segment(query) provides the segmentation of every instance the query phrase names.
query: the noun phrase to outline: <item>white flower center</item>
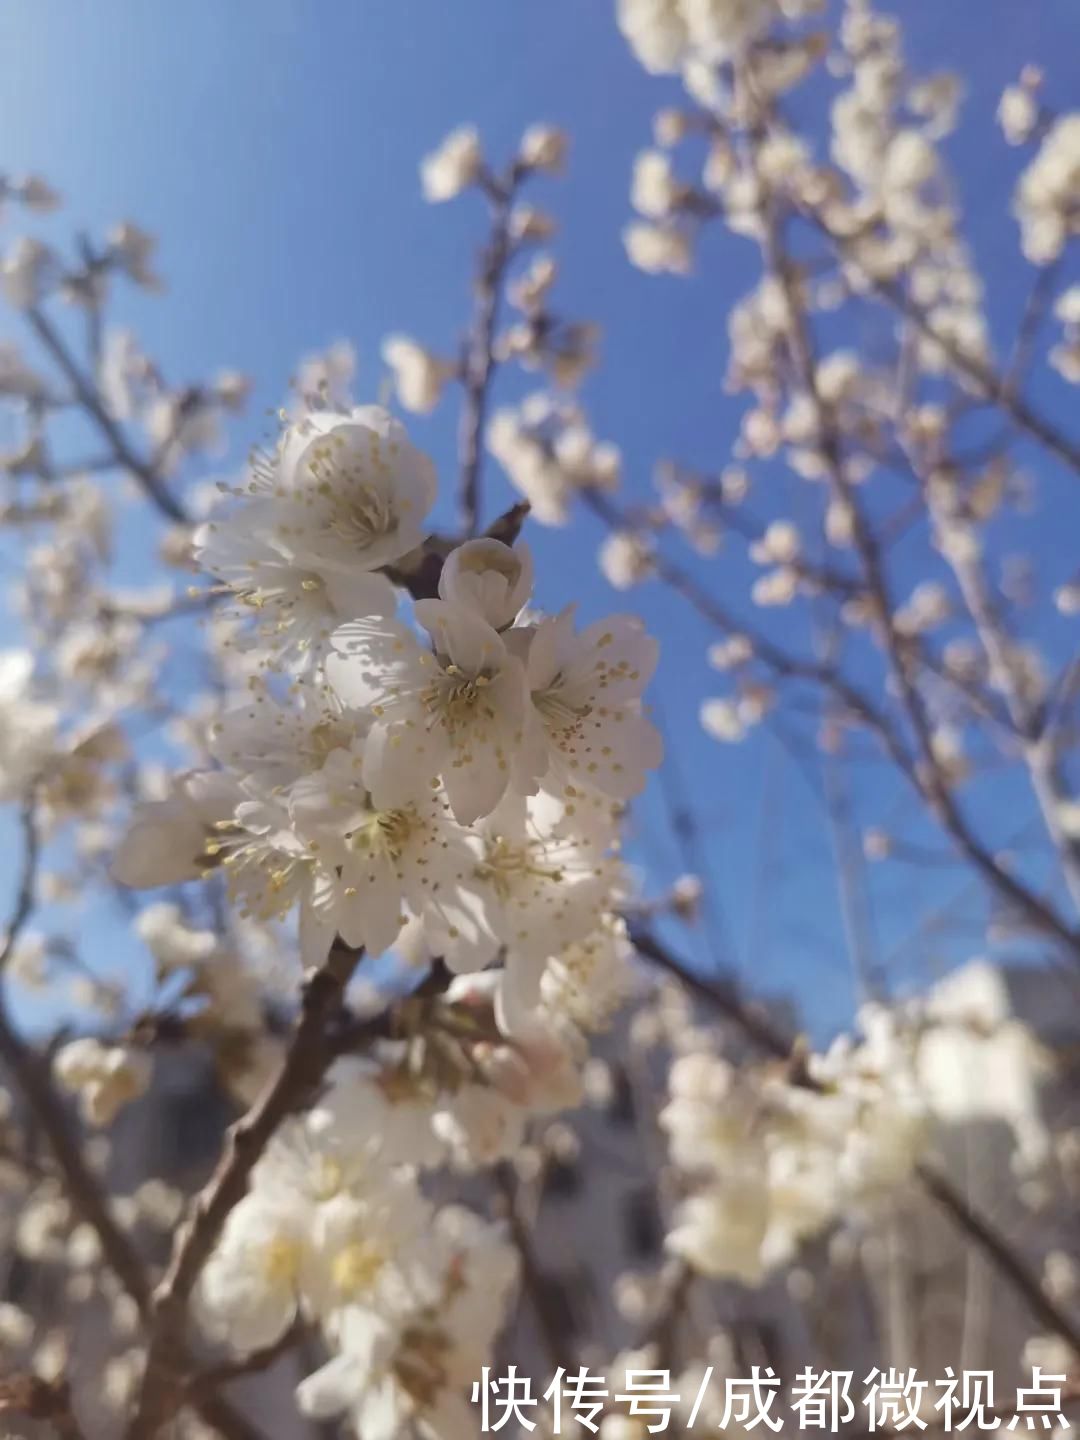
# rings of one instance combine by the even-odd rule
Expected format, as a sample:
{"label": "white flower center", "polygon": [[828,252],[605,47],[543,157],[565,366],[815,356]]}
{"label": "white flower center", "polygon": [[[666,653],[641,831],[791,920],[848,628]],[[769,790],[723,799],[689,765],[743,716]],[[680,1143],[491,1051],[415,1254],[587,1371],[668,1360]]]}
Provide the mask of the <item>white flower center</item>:
{"label": "white flower center", "polygon": [[272,1286],[284,1288],[293,1284],[298,1273],[300,1261],[300,1247],[297,1241],[287,1236],[276,1236],[264,1246],[261,1258],[263,1275]]}
{"label": "white flower center", "polygon": [[477,877],[490,883],[500,898],[506,900],[522,880],[528,878],[554,884],[563,880],[563,869],[542,862],[533,848],[527,845],[514,845],[502,837],[497,837],[486,845],[484,861],[475,868]]}
{"label": "white flower center", "polygon": [[345,838],[351,850],[364,852],[370,855],[383,855],[397,861],[410,839],[424,828],[424,823],[413,807],[399,810],[374,811],[355,829],[346,833]]}
{"label": "white flower center", "polygon": [[429,728],[440,724],[452,734],[475,723],[478,719],[491,721],[495,720],[495,711],[485,697],[485,693],[495,677],[483,671],[471,676],[452,663],[442,668],[438,675],[422,693],[421,699],[429,718]]}
{"label": "white flower center", "polygon": [[559,674],[546,689],[532,692],[532,702],[543,718],[548,729],[558,732],[566,738],[581,736],[582,722],[592,713],[593,707],[589,702],[574,704],[563,683],[563,677]]}
{"label": "white flower center", "polygon": [[396,531],[398,527],[398,518],[387,497],[370,486],[358,484],[346,494],[335,492],[327,494],[330,501],[329,531],[338,537],[361,548]]}
{"label": "white flower center", "polygon": [[218,862],[224,867],[230,894],[244,902],[243,916],[264,920],[283,919],[296,900],[299,887],[313,863],[309,856],[286,854],[258,836],[245,831],[233,822],[222,822],[217,828],[216,836],[206,842],[204,849],[207,860],[206,871]]}
{"label": "white flower center", "polygon": [[334,1286],[339,1293],[350,1298],[357,1298],[369,1292],[386,1261],[385,1253],[372,1241],[355,1241],[345,1246],[335,1257],[331,1266],[331,1273]]}
{"label": "white flower center", "polygon": [[362,549],[398,530],[400,516],[392,498],[393,486],[377,482],[390,473],[378,439],[373,434],[369,439],[368,454],[346,454],[344,443],[339,436],[317,447],[309,463],[309,470],[315,482],[315,492],[328,504],[327,528],[331,534]]}

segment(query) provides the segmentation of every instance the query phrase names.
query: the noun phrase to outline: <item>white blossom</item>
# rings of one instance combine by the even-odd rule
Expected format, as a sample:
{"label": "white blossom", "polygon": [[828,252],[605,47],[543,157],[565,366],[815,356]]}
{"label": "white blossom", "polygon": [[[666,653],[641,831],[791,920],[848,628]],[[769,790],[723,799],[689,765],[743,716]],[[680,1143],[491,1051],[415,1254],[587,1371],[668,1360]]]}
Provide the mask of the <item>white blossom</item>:
{"label": "white blossom", "polygon": [[605,1029],[633,990],[630,963],[633,951],[624,920],[607,916],[599,929],[585,939],[574,943],[558,954],[550,957],[541,980],[541,999],[544,1009],[554,1015],[567,1018],[586,1032]]}
{"label": "white blossom", "polygon": [[231,1210],[218,1246],[201,1274],[196,1307],[204,1327],[211,1334],[226,1340],[239,1353],[256,1351],[274,1343],[288,1329],[298,1310],[300,1276],[311,1246],[312,1206],[295,1193],[258,1188],[247,1195]]}
{"label": "white blossom", "polygon": [[56,274],[56,261],[52,252],[42,243],[30,237],[23,236],[17,239],[0,264],[0,279],[5,297],[16,310],[30,309],[41,300]]}
{"label": "white blossom", "polygon": [[452,376],[454,368],[408,337],[401,335],[391,335],[384,340],[381,351],[382,357],[393,373],[395,392],[402,408],[415,413],[428,414],[438,405],[445,383]]}
{"label": "white blossom", "polygon": [[12,341],[0,342],[0,394],[20,397],[27,400],[43,400],[47,393],[46,383],[42,376],[28,366],[18,348]]}
{"label": "white blossom", "polygon": [[452,199],[475,182],[482,170],[483,158],[478,130],[471,126],[462,126],[449,133],[436,150],[426,157],[421,166],[421,178],[424,195],[429,202],[436,203]]}
{"label": "white blossom", "polygon": [[[429,1088],[402,1065],[384,1066],[373,1060],[349,1057],[339,1062],[331,1073],[329,1089],[309,1113],[306,1124],[318,1144],[329,1152],[339,1148],[347,1155],[377,1156],[380,1164],[391,1166],[403,1165],[433,1166],[445,1158],[445,1148],[433,1129],[433,1113]],[[347,1169],[349,1162],[345,1158],[341,1168]]]}
{"label": "white blossom", "polygon": [[300,1411],[315,1418],[330,1418],[348,1410],[358,1432],[373,1440],[393,1440],[406,1428],[414,1428],[426,1440],[468,1440],[476,1426],[467,1399],[468,1389],[489,1360],[517,1269],[515,1253],[493,1228],[465,1209],[449,1205],[436,1214],[431,1275],[439,1301],[417,1312],[404,1332],[365,1311],[353,1309],[343,1317],[338,1336],[339,1353],[298,1387]]}
{"label": "white blossom", "polygon": [[212,931],[193,929],[186,923],[178,905],[166,902],[162,902],[145,907],[135,921],[135,931],[147,946],[162,973],[205,963],[213,957],[218,948],[218,939]]}
{"label": "white blossom", "polygon": [[1011,145],[1020,145],[1030,139],[1037,125],[1039,116],[1039,105],[1031,88],[1021,83],[1008,86],[1002,92],[997,111],[997,119],[1006,140]]}
{"label": "white blossom", "polygon": [[623,232],[623,239],[628,257],[634,266],[648,273],[670,273],[678,275],[690,274],[693,263],[692,245],[686,231],[672,225],[658,225],[641,222],[628,225]]}
{"label": "white blossom", "polygon": [[407,628],[395,620],[363,619],[342,626],[335,634],[327,671],[333,690],[346,705],[368,709],[375,719],[366,743],[362,774],[379,808],[396,806],[429,792],[436,779],[441,778],[455,817],[465,825],[492,811],[506,789],[523,748],[525,697],[522,663],[487,622],[463,606],[442,601],[422,601],[415,606],[416,617],[429,633],[431,648],[425,648]]}
{"label": "white blossom", "polygon": [[546,759],[540,771],[546,787],[573,800],[581,790],[597,789],[618,800],[629,799],[643,788],[647,771],[661,764],[662,746],[658,732],[642,712],[642,694],[655,669],[659,649],[637,618],[618,614],[575,633],[573,611],[539,621],[529,640],[525,673],[529,699],[528,724]]}
{"label": "white blossom", "polygon": [[41,213],[48,213],[58,208],[62,203],[60,195],[41,177],[36,175],[26,175],[13,182],[10,186],[11,191],[16,194],[20,202],[30,210]]}
{"label": "white blossom", "polygon": [[765,32],[779,10],[773,0],[619,0],[617,11],[619,25],[641,63],[652,72],[677,72],[692,56],[711,63],[733,58]]}
{"label": "white blossom", "polygon": [[323,353],[305,356],[301,361],[293,381],[293,388],[299,403],[290,407],[292,418],[299,419],[310,410],[335,409],[343,412],[353,408],[351,388],[357,369],[356,353],[350,342],[342,340],[332,345]]}
{"label": "white blossom", "polygon": [[712,738],[729,743],[734,743],[744,739],[746,727],[738,705],[735,701],[724,698],[714,698],[704,701],[699,712],[702,726]]}
{"label": "white blossom", "polygon": [[28,792],[57,748],[60,715],[56,707],[36,698],[33,680],[33,658],[27,650],[0,651],[0,799],[10,800]]}
{"label": "white blossom", "polygon": [[617,488],[621,457],[616,446],[595,440],[579,407],[540,392],[528,397],[517,409],[503,408],[493,416],[487,432],[487,446],[506,471],[512,483],[530,503],[533,518],[548,525],[565,525],[574,493],[579,489],[594,488],[605,491]]}
{"label": "white blossom", "polygon": [[357,743],[332,750],[319,770],[298,780],[290,791],[290,817],[309,854],[317,855],[301,917],[302,958],[309,964],[321,963],[338,933],[350,944],[379,955],[394,943],[409,911],[419,912],[427,903],[438,904],[440,892],[453,889],[467,872],[471,858],[442,791],[412,787],[414,795],[391,806],[376,805],[363,777],[366,767],[366,747]]}
{"label": "white blossom", "polygon": [[1021,239],[1024,253],[1033,264],[1044,265],[1056,259],[1061,252],[1068,237],[1080,230],[1077,212],[1080,199],[1080,114],[1069,113],[1056,120],[1047,132],[1034,158],[1019,180],[1013,205],[1021,226]]}
{"label": "white blossom", "polygon": [[535,124],[527,129],[522,137],[518,152],[520,162],[529,168],[557,174],[563,169],[569,142],[565,132],[551,125]]}
{"label": "white blossom", "polygon": [[78,1097],[81,1110],[88,1122],[96,1126],[108,1126],[120,1110],[147,1090],[152,1072],[152,1063],[148,1054],[123,1046],[109,1046],[91,1037],[83,1037],[67,1043],[56,1056],[53,1067],[55,1077],[64,1088]]}
{"label": "white blossom", "polygon": [[155,291],[162,289],[163,282],[153,268],[152,263],[158,245],[157,238],[128,220],[116,225],[109,233],[108,239],[111,255],[131,280],[144,289]]}
{"label": "white blossom", "polygon": [[379,407],[361,407],[344,414],[316,411],[288,428],[273,455],[255,466],[241,500],[201,527],[195,535],[196,557],[225,583],[240,604],[253,611],[259,633],[292,667],[301,670],[319,661],[335,625],[359,615],[390,614],[396,608],[391,585],[377,570],[413,549],[423,537],[424,522],[435,496],[435,481],[430,461],[410,444],[401,425]]}
{"label": "white blossom", "polygon": [[546,242],[554,236],[556,229],[556,222],[548,213],[531,204],[519,203],[513,207],[508,222],[508,230],[511,238],[518,244]]}
{"label": "white blossom", "polygon": [[631,193],[631,202],[635,210],[647,218],[657,220],[663,219],[677,209],[687,189],[674,176],[669,155],[660,150],[647,150],[639,153],[635,160]]}
{"label": "white blossom", "polygon": [[482,538],[465,542],[450,553],[440,573],[439,597],[448,603],[473,611],[497,631],[502,631],[513,623],[531,596],[533,581],[533,563],[530,549],[522,542],[512,548],[496,540]]}
{"label": "white blossom", "polygon": [[598,553],[598,561],[601,572],[610,585],[619,590],[627,590],[647,579],[654,573],[654,561],[651,546],[635,532],[617,530],[608,535],[602,543]]}
{"label": "white blossom", "polygon": [[565,802],[543,792],[524,801],[512,796],[484,821],[470,841],[475,858],[469,887],[424,913],[429,945],[458,973],[484,969],[506,945],[506,965],[500,993],[501,1012],[511,1024],[536,1009],[546,961],[595,932],[604,912],[611,908],[622,881],[620,864],[606,853],[612,838],[613,822],[610,808],[581,800]]}
{"label": "white blossom", "polygon": [[245,797],[233,779],[219,772],[198,772],[178,777],[166,798],[145,801],[136,807],[127,830],[114,852],[111,868],[113,877],[120,883],[136,889],[175,884],[200,877],[214,862],[222,829],[233,824],[236,807]]}

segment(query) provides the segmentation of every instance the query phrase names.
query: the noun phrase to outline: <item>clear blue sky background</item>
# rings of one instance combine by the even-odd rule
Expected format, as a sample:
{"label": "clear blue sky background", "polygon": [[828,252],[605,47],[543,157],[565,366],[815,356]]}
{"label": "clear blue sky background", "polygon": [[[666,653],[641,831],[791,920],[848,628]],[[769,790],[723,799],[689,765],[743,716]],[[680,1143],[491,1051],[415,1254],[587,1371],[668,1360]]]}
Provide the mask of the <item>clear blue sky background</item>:
{"label": "clear blue sky background", "polygon": [[[168,292],[161,300],[125,293],[116,309],[178,383],[233,366],[255,377],[256,402],[235,430],[237,458],[265,430],[264,410],[278,403],[300,355],[347,336],[360,352],[359,398],[372,396],[379,382],[378,341],[393,329],[449,349],[466,317],[468,267],[481,232],[477,202],[432,208],[421,200],[416,162],[455,123],[476,122],[493,157],[504,158],[529,121],[550,120],[573,134],[569,177],[537,187],[536,197],[560,217],[562,277],[555,297],[566,313],[601,322],[605,364],[584,391],[597,435],[616,440],[625,454],[628,490],[644,494],[654,461],[664,455],[716,470],[728,456],[743,403],[723,394],[727,309],[755,276],[753,247],[717,233],[704,245],[699,277],[690,282],[647,278],[628,266],[620,242],[633,155],[648,142],[652,110],[677,99],[677,87],[644,74],[617,33],[611,0],[187,0],[181,5],[139,0],[7,0],[0,14],[0,165],[43,173],[67,198],[60,226],[101,228],[127,215],[160,235]],[[701,698],[721,688],[703,663],[708,634],[652,587],[616,598],[592,565],[598,534],[586,524],[569,532],[533,530],[543,602],[555,606],[578,594],[587,615],[628,604],[644,612],[665,646],[659,694],[675,747],[676,778],[692,795],[704,828],[727,960],[759,988],[796,988],[818,1026],[844,1019],[852,1003],[851,979],[842,943],[828,834],[811,791],[775,743],[719,748],[699,733],[695,717]],[[1027,58],[1044,62],[1056,104],[1077,104],[1078,0],[895,0],[917,65],[964,69],[970,89],[962,132],[951,148],[968,200],[995,324],[1006,337],[1017,307],[1015,226],[1002,220],[1020,158],[1001,144],[991,121],[999,92]],[[886,951],[911,931],[916,913],[964,886],[947,871],[889,884],[877,897],[877,921]],[[657,886],[683,868],[657,792],[641,807],[635,851]],[[453,414],[412,426],[449,481],[453,473]],[[1064,580],[1075,561],[1075,533],[1046,527],[1038,537],[1048,572]],[[905,958],[907,980],[957,951],[952,938]],[[509,490],[489,469],[489,514],[506,504]],[[1046,402],[1068,416],[1070,394],[1051,377]],[[709,957],[701,935],[683,939],[702,964]],[[721,583],[742,592],[743,573]]]}

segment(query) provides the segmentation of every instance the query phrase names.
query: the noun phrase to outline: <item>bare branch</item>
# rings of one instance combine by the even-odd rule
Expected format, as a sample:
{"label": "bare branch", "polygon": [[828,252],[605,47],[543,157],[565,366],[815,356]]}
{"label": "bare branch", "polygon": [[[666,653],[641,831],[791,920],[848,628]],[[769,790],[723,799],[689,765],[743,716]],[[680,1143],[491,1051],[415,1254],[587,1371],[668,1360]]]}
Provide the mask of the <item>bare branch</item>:
{"label": "bare branch", "polygon": [[459,459],[460,463],[459,516],[462,535],[467,538],[476,534],[480,524],[482,497],[483,436],[491,384],[495,368],[493,348],[506,269],[514,249],[509,232],[509,220],[517,177],[515,169],[505,184],[491,184],[487,190],[491,207],[491,234],[482,256],[474,288],[474,310],[470,330],[465,344],[462,366],[463,401],[459,430]]}
{"label": "bare branch", "polygon": [[910,323],[945,355],[952,366],[972,384],[981,398],[997,407],[1021,430],[1075,473],[1080,475],[1080,444],[1066,435],[1029,402],[1016,392],[1016,373],[1003,377],[948,336],[941,334],[926,313],[898,283],[874,277],[861,266],[850,245],[832,233],[816,211],[804,208],[802,212],[828,239],[842,257],[844,264],[856,270],[862,284]]}
{"label": "bare branch", "polygon": [[533,1311],[549,1361],[553,1369],[571,1373],[574,1367],[574,1357],[568,1346],[564,1322],[557,1309],[552,1306],[546,1277],[535,1256],[531,1234],[520,1212],[516,1177],[508,1163],[497,1167],[495,1178],[502,1200],[502,1207],[521,1266],[522,1287]]}
{"label": "bare branch", "polygon": [[295,1323],[274,1343],[249,1355],[205,1369],[188,1381],[185,1392],[188,1402],[197,1401],[203,1402],[221,1387],[248,1376],[262,1373],[271,1368],[283,1357],[293,1351],[304,1338],[304,1328]]}
{"label": "bare branch", "polygon": [[762,249],[768,271],[780,285],[788,309],[787,342],[796,381],[813,407],[818,429],[820,449],[832,491],[850,518],[853,543],[862,563],[868,597],[891,674],[915,739],[919,760],[916,778],[925,799],[938,821],[987,882],[1038,929],[1056,938],[1080,963],[1080,936],[1053,907],[1012,874],[979,839],[964,815],[943,772],[933,742],[933,730],[922,693],[912,673],[909,655],[896,628],[895,610],[877,538],[862,509],[846,469],[836,428],[818,389],[816,358],[810,328],[801,302],[794,265],[785,249],[780,218],[770,203],[761,208]]}
{"label": "bare branch", "polygon": [[85,1434],[73,1410],[69,1385],[64,1380],[48,1381],[34,1375],[18,1374],[0,1380],[0,1416],[12,1414],[48,1423],[62,1440],[85,1440]]}
{"label": "bare branch", "polygon": [[188,518],[183,507],[167,488],[157,470],[133,449],[120,427],[108,412],[96,387],[83,373],[58,332],[41,309],[35,306],[26,312],[28,321],[71,385],[81,405],[110,445],[117,465],[129,471],[136,479],[149,499],[166,518],[177,523],[186,523]]}
{"label": "bare branch", "polygon": [[[98,1235],[105,1260],[142,1311],[149,1303],[149,1288],[143,1264],[132,1244],[113,1219],[98,1181],[85,1161],[80,1144],[71,1129],[66,1109],[55,1091],[45,1059],[24,1042],[11,1021],[4,998],[0,997],[0,1056],[44,1132],[54,1154],[73,1206]],[[23,870],[16,901],[0,957],[0,970],[7,961],[35,906],[40,845],[34,801],[25,803],[22,813],[24,844]]]}

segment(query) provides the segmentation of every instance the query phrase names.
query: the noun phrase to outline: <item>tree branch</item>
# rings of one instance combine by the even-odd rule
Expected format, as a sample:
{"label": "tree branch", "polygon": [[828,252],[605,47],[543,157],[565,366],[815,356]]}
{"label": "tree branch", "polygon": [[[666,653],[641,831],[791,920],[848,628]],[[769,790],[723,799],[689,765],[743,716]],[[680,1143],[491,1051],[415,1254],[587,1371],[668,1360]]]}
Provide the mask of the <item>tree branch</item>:
{"label": "tree branch", "polygon": [[[21,1038],[10,1019],[5,998],[0,994],[0,1058],[11,1073],[48,1140],[73,1205],[98,1236],[106,1262],[142,1311],[149,1303],[149,1288],[142,1260],[111,1214],[97,1179],[87,1164],[77,1138],[72,1132],[66,1108],[55,1091],[46,1061]],[[16,901],[0,955],[0,972],[4,968],[35,906],[40,846],[35,805],[32,799],[25,802],[21,816],[24,839],[23,868]]]}
{"label": "tree branch", "polygon": [[818,389],[816,359],[810,328],[800,300],[792,262],[784,247],[780,219],[771,203],[764,204],[759,211],[762,250],[767,269],[782,289],[788,313],[786,337],[795,379],[812,406],[819,435],[819,446],[831,489],[850,517],[852,540],[862,563],[867,593],[890,672],[914,735],[920,762],[916,774],[922,794],[936,818],[984,879],[1041,931],[1055,938],[1080,962],[1080,935],[1060,916],[1055,907],[1010,873],[974,834],[954,796],[936,755],[930,718],[895,623],[895,610],[876,537],[859,503],[844,462],[836,427]]}
{"label": "tree branch", "polygon": [[282,1122],[316,1090],[333,1060],[333,1052],[323,1043],[328,1022],[341,1005],[345,990],[363,953],[335,943],[326,962],[305,983],[299,1020],[280,1070],[250,1110],[229,1130],[224,1151],[212,1176],[193,1203],[186,1222],[177,1234],[171,1263],[152,1296],[146,1369],[137,1409],[127,1433],[128,1440],[149,1440],[173,1415],[183,1398],[183,1374],[189,1301],[202,1270],[212,1252],[230,1212],[245,1195],[253,1169]]}
{"label": "tree branch", "polygon": [[510,211],[518,177],[515,166],[505,184],[491,183],[487,188],[491,206],[492,232],[481,259],[480,270],[474,288],[474,312],[464,351],[462,374],[464,393],[459,430],[460,489],[459,513],[462,536],[466,538],[476,535],[480,523],[484,428],[492,379],[495,369],[493,346],[506,269],[513,252],[509,231]]}
{"label": "tree branch", "polygon": [[117,464],[133,474],[148,498],[165,517],[176,523],[187,523],[188,518],[184,509],[165,486],[158,471],[133,449],[120,427],[108,412],[95,385],[84,375],[56,329],[40,308],[34,307],[26,312],[27,320],[69,382],[81,405],[111,446]]}
{"label": "tree branch", "polygon": [[206,1369],[190,1379],[184,1390],[189,1403],[210,1399],[220,1387],[252,1375],[263,1373],[298,1346],[304,1334],[303,1327],[295,1322],[276,1342],[256,1352]]}
{"label": "tree branch", "polygon": [[535,1256],[531,1236],[519,1208],[516,1180],[512,1168],[504,1163],[496,1167],[495,1178],[513,1244],[518,1254],[521,1267],[522,1288],[530,1303],[549,1362],[554,1370],[561,1370],[570,1375],[574,1369],[574,1360],[562,1316],[550,1301],[546,1277]]}
{"label": "tree branch", "polygon": [[937,346],[955,369],[973,385],[981,398],[994,405],[1020,429],[1074,472],[1080,476],[1080,445],[1067,436],[1016,392],[1015,376],[1001,377],[987,364],[938,331],[924,310],[895,282],[874,277],[861,266],[850,245],[832,233],[816,211],[804,207],[802,212],[837,250],[843,262],[858,271],[860,281],[874,294]]}

